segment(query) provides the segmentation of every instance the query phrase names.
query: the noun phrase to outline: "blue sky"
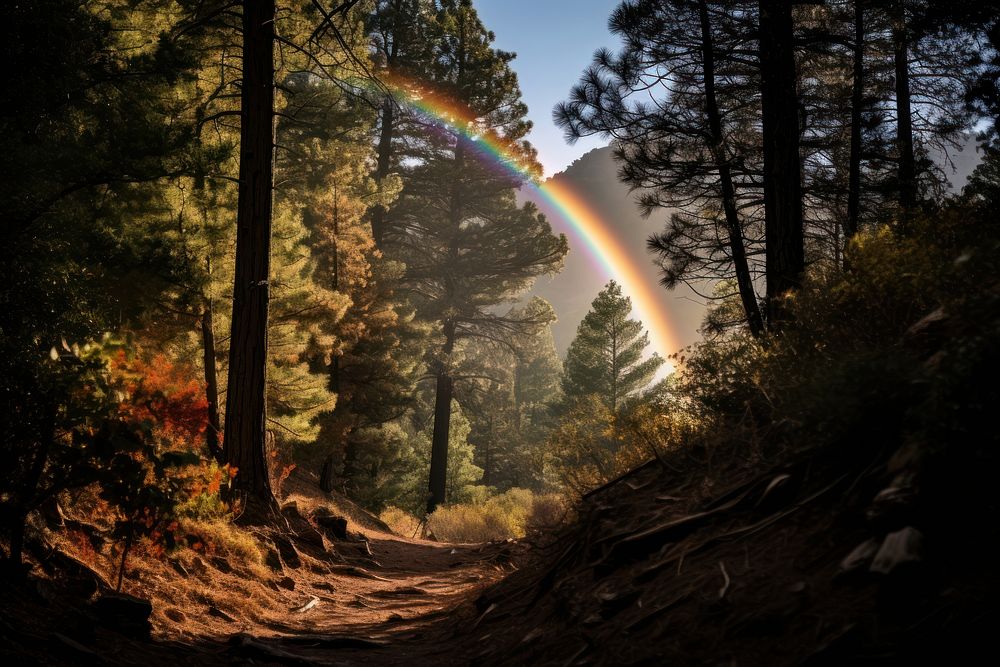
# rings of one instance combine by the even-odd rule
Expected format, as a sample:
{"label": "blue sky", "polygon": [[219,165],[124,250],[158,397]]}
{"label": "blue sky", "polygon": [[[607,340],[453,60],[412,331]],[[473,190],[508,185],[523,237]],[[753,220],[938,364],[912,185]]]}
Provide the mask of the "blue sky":
{"label": "blue sky", "polygon": [[619,0],[475,0],[475,5],[486,27],[496,34],[496,47],[519,54],[512,65],[518,74],[524,100],[529,108],[529,117],[535,124],[529,139],[538,150],[547,177],[556,173],[584,153],[605,143],[599,139],[591,138],[579,141],[573,146],[567,145],[560,130],[554,126],[551,117],[552,109],[557,102],[564,100],[584,69],[591,61],[594,51],[600,47],[614,47],[617,43],[607,30],[607,18]]}

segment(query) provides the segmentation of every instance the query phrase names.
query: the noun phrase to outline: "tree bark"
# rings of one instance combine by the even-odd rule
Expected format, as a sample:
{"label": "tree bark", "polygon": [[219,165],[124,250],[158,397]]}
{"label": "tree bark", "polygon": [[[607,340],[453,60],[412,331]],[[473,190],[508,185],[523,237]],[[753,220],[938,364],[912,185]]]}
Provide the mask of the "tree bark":
{"label": "tree bark", "polygon": [[437,374],[434,421],[429,482],[429,496],[427,508],[427,514],[431,513],[439,506],[445,503],[447,499],[447,476],[451,404],[453,393],[453,378],[442,368]]}
{"label": "tree bark", "polygon": [[899,200],[904,225],[916,201],[916,173],[913,142],[909,63],[908,34],[906,22],[905,8],[903,0],[895,0],[892,9],[892,33],[895,75],[896,119],[898,162],[897,176],[899,191]]}
{"label": "tree bark", "polygon": [[844,226],[845,242],[849,243],[852,237],[857,233],[859,226],[862,141],[862,113],[864,86],[864,57],[865,33],[863,0],[854,0],[854,15],[853,74],[851,112],[847,216]]}
{"label": "tree bark", "polygon": [[334,490],[335,483],[335,473],[334,456],[331,452],[325,459],[322,465],[319,486],[323,491],[328,493]]}
{"label": "tree bark", "polygon": [[[386,97],[381,113],[380,122],[380,130],[376,169],[374,177],[377,185],[381,186],[384,179],[389,173],[391,162],[394,115],[394,104],[392,98]],[[379,249],[384,249],[386,207],[377,204],[372,211],[372,233],[375,246]]]}
{"label": "tree bark", "polygon": [[703,71],[706,100],[706,112],[709,122],[710,148],[720,179],[723,206],[731,255],[741,301],[750,331],[756,337],[762,336],[764,328],[762,317],[749,269],[744,240],[736,203],[736,195],[727,154],[715,89],[715,70],[714,43],[706,0],[699,0],[699,11],[702,37]]}
{"label": "tree bark", "polygon": [[791,3],[787,0],[760,0],[759,42],[761,82],[766,254],[766,290],[768,326],[777,330],[785,317],[780,301],[784,294],[799,287],[804,269],[804,244],[799,139],[800,135]]}
{"label": "tree bark", "polygon": [[275,0],[247,0],[243,5],[243,74],[241,90],[241,138],[234,294],[226,411],[226,429],[223,447],[225,460],[237,469],[234,487],[246,501],[272,508],[276,505],[269,483],[266,459],[266,381],[270,246],[272,211],[274,139],[274,64],[273,60]]}
{"label": "tree bark", "polygon": [[206,300],[201,319],[201,325],[203,341],[203,358],[206,399],[208,406],[208,424],[206,430],[206,445],[210,455],[220,463],[225,462],[219,441],[219,437],[221,433],[221,424],[219,410],[219,399],[216,354],[216,344],[214,330],[214,305],[210,295]]}
{"label": "tree bark", "polygon": [[[437,369],[435,409],[429,482],[428,515],[447,500],[447,465],[449,442],[451,406],[454,384],[446,360]],[[459,134],[456,138],[453,179],[448,211],[451,234],[449,245],[449,270],[457,264],[459,256],[458,244],[464,208],[463,181],[465,162],[465,139]],[[459,42],[456,56],[457,64],[456,84],[459,90],[463,89],[466,54],[465,47],[465,23],[459,22]],[[457,335],[457,322],[453,319],[446,319],[443,323],[445,339],[442,351],[446,359],[453,353]],[[452,276],[445,275],[445,300],[449,307],[454,305],[456,290]]]}

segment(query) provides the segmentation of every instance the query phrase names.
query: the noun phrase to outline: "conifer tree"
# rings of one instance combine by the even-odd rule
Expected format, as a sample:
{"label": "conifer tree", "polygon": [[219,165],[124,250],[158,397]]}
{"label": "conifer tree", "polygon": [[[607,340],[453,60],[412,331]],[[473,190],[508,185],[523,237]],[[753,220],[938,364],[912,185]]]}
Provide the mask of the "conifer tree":
{"label": "conifer tree", "polygon": [[[601,50],[570,95],[570,99],[556,108],[555,117],[570,140],[596,133],[612,138],[624,181],[640,192],[637,201],[646,216],[660,209],[672,210],[666,229],[650,238],[650,248],[656,255],[667,287],[733,276],[748,328],[758,336],[765,329],[754,284],[761,273],[761,238],[759,129],[754,105],[759,95],[754,64],[745,54],[753,47],[746,26],[757,13],[753,3],[710,0],[627,0],[615,9],[608,23],[624,44],[618,53]],[[655,102],[648,101],[647,92],[654,91]]]}
{"label": "conifer tree", "polygon": [[628,400],[639,395],[650,383],[664,360],[656,353],[645,359],[643,355],[648,344],[648,335],[639,321],[630,318],[631,300],[622,294],[620,286],[611,280],[592,302],[591,309],[578,327],[576,336],[570,345],[564,367],[562,387],[566,399],[571,403],[595,394],[612,414],[616,414]]}
{"label": "conifer tree", "polygon": [[[468,0],[446,0],[435,17],[436,38],[431,85],[467,111],[475,124],[457,130],[443,125],[427,135],[422,150],[404,174],[405,185],[399,202],[392,212],[394,223],[385,233],[388,256],[402,260],[407,268],[404,283],[421,318],[436,324],[439,346],[428,364],[437,384],[431,464],[429,512],[445,501],[449,423],[454,392],[453,355],[463,339],[479,337],[503,344],[518,332],[537,325],[533,318],[520,319],[495,312],[495,306],[512,300],[538,276],[558,270],[567,249],[565,238],[553,236],[547,222],[531,204],[519,208],[514,192],[527,178],[521,168],[538,170],[533,149],[523,140],[530,128],[515,75],[509,64],[514,55],[492,48],[493,35],[486,30]],[[504,167],[485,155],[474,136],[502,145],[512,165]]]}

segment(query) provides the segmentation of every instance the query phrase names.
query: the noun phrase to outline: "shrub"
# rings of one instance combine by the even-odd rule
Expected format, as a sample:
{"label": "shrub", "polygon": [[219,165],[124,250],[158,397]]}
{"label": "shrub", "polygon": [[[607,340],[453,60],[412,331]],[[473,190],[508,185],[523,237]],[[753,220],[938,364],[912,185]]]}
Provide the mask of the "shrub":
{"label": "shrub", "polygon": [[476,503],[458,504],[441,507],[428,517],[428,531],[438,539],[453,542],[479,542],[524,537],[529,530],[537,528],[552,528],[565,518],[566,510],[561,497],[554,495],[535,496],[530,490],[514,488]]}
{"label": "shrub", "polygon": [[419,519],[406,511],[394,506],[388,506],[379,515],[380,520],[387,524],[394,533],[406,537],[411,537],[416,536],[421,523]]}
{"label": "shrub", "polygon": [[545,464],[554,484],[570,494],[578,496],[618,476],[628,470],[652,458],[653,453],[644,440],[622,428],[623,417],[615,417],[597,396],[587,396],[576,403],[552,432],[546,444]]}
{"label": "shrub", "polygon": [[226,556],[237,563],[252,564],[262,564],[264,559],[261,547],[250,532],[241,529],[224,517],[210,520],[190,519],[181,519],[178,523],[178,531],[187,535],[187,546],[195,550],[206,554]]}

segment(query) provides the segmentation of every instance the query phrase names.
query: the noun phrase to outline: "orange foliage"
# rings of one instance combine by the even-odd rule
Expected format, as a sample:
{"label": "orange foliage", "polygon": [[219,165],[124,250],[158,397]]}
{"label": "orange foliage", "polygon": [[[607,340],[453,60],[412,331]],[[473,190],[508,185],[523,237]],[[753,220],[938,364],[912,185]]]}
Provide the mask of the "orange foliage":
{"label": "orange foliage", "polygon": [[173,362],[163,354],[158,354],[148,361],[138,358],[128,359],[123,351],[112,360],[112,370],[125,380],[125,390],[128,396],[119,408],[124,417],[137,421],[147,421],[153,424],[156,432],[174,447],[190,449],[200,446],[208,425],[208,403],[202,383],[195,379],[195,370],[187,366]]}

